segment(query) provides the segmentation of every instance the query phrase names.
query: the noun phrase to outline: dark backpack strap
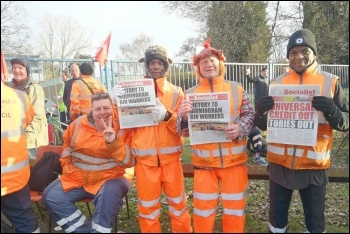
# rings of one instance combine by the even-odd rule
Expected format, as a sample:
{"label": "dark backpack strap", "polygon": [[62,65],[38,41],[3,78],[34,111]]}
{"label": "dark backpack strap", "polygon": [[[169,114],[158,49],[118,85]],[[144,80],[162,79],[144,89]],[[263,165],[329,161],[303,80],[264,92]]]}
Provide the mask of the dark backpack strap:
{"label": "dark backpack strap", "polygon": [[91,94],[95,94],[94,93],[91,88],[84,79],[81,79],[82,82],[87,86],[91,93]]}

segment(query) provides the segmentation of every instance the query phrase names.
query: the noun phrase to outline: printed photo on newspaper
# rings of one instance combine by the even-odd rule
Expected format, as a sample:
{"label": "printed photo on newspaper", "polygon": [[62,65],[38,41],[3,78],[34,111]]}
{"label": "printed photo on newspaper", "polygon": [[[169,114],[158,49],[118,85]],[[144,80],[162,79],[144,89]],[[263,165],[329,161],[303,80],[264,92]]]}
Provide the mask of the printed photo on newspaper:
{"label": "printed photo on newspaper", "polygon": [[151,112],[147,110],[147,107],[154,107],[156,104],[156,99],[154,86],[153,79],[143,79],[139,80],[133,80],[123,81],[117,82],[125,89],[125,94],[117,100],[119,119],[121,129],[140,127],[158,125],[158,120]]}
{"label": "printed photo on newspaper", "polygon": [[227,142],[232,141],[227,138],[224,129],[230,124],[230,117],[229,113],[230,109],[229,105],[230,103],[230,97],[228,92],[222,92],[220,93],[205,93],[187,94],[187,98],[193,103],[193,110],[189,113],[188,118],[189,129],[190,143],[192,145],[208,143],[221,142]]}
{"label": "printed photo on newspaper", "polygon": [[269,86],[269,95],[273,97],[275,103],[273,109],[268,112],[266,139],[267,142],[281,143],[286,144],[316,146],[318,123],[319,118],[317,111],[312,106],[312,97],[320,95],[320,85],[285,85],[275,84]]}

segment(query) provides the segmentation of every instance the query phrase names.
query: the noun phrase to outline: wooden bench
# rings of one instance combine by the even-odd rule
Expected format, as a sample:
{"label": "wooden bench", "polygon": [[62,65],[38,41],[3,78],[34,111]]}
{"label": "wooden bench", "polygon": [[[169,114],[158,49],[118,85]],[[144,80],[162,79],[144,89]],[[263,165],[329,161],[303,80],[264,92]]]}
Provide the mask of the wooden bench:
{"label": "wooden bench", "polygon": [[[347,167],[331,167],[327,172],[329,179],[330,182],[344,182],[349,183],[349,168]],[[266,166],[258,165],[247,165],[248,169],[248,178],[251,179],[264,180],[268,180],[269,178],[268,174],[267,173]],[[184,177],[189,178],[193,178],[194,174],[193,164],[182,164]]]}

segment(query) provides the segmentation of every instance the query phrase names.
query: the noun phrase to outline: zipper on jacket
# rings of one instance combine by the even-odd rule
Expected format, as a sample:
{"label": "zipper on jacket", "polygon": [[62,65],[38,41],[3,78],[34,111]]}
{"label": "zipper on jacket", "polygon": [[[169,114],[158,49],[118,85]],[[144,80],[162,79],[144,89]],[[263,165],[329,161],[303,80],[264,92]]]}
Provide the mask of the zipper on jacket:
{"label": "zipper on jacket", "polygon": [[[297,148],[297,145],[294,145],[292,158],[291,165],[291,169],[294,169],[295,157],[296,152]],[[299,84],[302,84],[303,78],[303,74],[299,74],[300,79],[299,80]]]}
{"label": "zipper on jacket", "polygon": [[[220,142],[218,144],[219,153],[221,168],[224,168],[224,165],[222,151],[222,146]],[[213,81],[214,80],[210,79],[208,80],[210,85],[211,93],[214,93]]]}

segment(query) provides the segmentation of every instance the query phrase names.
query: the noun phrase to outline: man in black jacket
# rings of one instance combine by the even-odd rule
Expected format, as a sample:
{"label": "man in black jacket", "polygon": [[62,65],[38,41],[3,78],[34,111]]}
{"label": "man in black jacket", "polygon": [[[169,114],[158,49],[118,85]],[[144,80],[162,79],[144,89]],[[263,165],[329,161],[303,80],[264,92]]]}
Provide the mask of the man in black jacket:
{"label": "man in black jacket", "polygon": [[[326,186],[328,182],[327,170],[331,164],[331,157],[333,137],[333,130],[344,132],[349,131],[349,104],[347,96],[344,93],[337,76],[320,70],[316,60],[317,50],[315,37],[311,31],[307,29],[302,29],[293,33],[290,38],[287,47],[287,57],[290,62],[290,69],[288,75],[280,77],[271,82],[271,86],[276,84],[302,86],[308,84],[321,85],[321,96],[315,96],[309,95],[312,99],[311,104],[314,109],[318,111],[318,120],[317,133],[315,146],[286,144],[270,142],[267,150],[269,182],[269,232],[276,233],[287,232],[288,218],[288,212],[292,196],[294,190],[299,190],[304,211],[304,215],[307,233],[325,233],[325,208]],[[271,110],[274,106],[274,101],[271,95],[260,98],[257,102],[255,124],[262,130],[267,130],[267,112]]]}
{"label": "man in black jacket", "polygon": [[70,73],[72,77],[72,78],[65,83],[63,97],[63,101],[67,109],[67,119],[68,117],[67,123],[70,123],[70,112],[69,114],[70,109],[70,105],[71,103],[70,98],[72,87],[74,81],[80,79],[80,73],[79,66],[76,64],[72,64],[70,67]]}

